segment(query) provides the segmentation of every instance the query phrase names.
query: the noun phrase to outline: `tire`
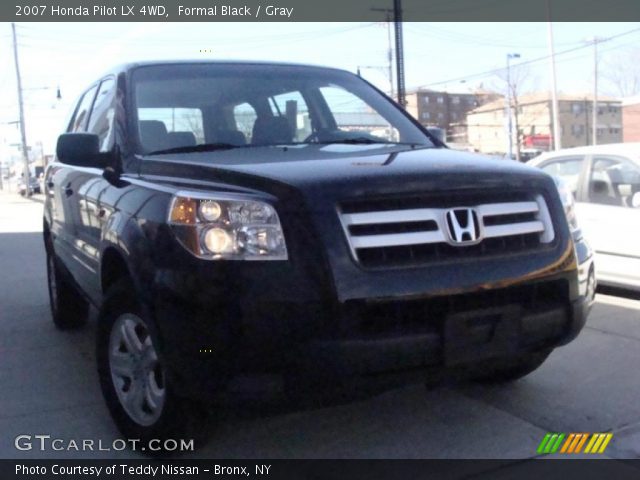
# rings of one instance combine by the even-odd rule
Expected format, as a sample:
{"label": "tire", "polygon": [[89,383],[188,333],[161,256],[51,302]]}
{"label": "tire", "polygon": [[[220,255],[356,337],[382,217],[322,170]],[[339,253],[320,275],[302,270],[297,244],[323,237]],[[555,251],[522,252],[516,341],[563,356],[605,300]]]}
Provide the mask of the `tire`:
{"label": "tire", "polygon": [[548,357],[552,350],[543,350],[522,355],[518,357],[505,359],[494,359],[481,362],[473,366],[469,371],[471,379],[475,381],[487,383],[504,383],[514,381],[523,377],[531,373],[541,366]]}
{"label": "tire", "polygon": [[200,402],[178,396],[179,387],[172,378],[163,362],[160,339],[148,309],[137,300],[134,287],[125,279],[115,283],[107,292],[99,316],[97,332],[97,365],[101,388],[107,406],[116,425],[125,438],[140,439],[145,454],[156,455],[164,451],[149,451],[149,440],[178,439],[192,440],[195,432],[201,432],[196,436],[201,440],[206,411]]}
{"label": "tire", "polygon": [[47,266],[47,280],[51,311],[54,324],[58,328],[62,330],[76,329],[82,327],[87,321],[89,305],[87,301],[77,289],[70,278],[69,274],[53,250],[52,246],[48,243],[46,250]]}

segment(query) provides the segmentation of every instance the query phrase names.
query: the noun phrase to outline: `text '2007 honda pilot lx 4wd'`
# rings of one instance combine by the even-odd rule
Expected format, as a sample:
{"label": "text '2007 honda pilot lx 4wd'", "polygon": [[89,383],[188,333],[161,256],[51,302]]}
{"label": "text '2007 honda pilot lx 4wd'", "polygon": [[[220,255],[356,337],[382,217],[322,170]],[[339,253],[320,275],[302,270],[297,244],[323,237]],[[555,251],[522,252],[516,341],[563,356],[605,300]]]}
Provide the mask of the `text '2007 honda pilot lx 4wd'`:
{"label": "text '2007 honda pilot lx 4wd'", "polygon": [[56,160],[47,168],[44,233],[53,319],[58,327],[69,328],[84,323],[89,303],[99,308],[97,355],[100,381],[108,407],[123,434],[142,439],[174,434],[184,428],[193,400],[221,390],[237,375],[272,373],[346,378],[464,366],[489,379],[519,378],[537,368],[554,348],[572,340],[583,326],[592,301],[594,284],[591,254],[576,225],[570,196],[561,196],[553,177],[527,166],[449,150],[382,93],[354,74],[327,68],[283,64],[182,62],[129,64],[113,70],[84,91],[58,141]]}

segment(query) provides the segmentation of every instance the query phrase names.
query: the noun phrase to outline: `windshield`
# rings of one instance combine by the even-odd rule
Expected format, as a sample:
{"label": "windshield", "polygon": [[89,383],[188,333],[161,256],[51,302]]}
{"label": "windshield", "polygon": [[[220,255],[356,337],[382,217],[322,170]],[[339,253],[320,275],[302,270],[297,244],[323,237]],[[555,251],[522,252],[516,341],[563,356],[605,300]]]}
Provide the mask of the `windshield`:
{"label": "windshield", "polygon": [[425,146],[434,146],[429,138],[394,105],[358,77],[343,71],[311,67],[250,64],[178,64],[140,67],[134,71],[133,79],[139,154],[170,151],[183,152],[272,145],[345,143],[352,144],[393,144],[402,143]]}

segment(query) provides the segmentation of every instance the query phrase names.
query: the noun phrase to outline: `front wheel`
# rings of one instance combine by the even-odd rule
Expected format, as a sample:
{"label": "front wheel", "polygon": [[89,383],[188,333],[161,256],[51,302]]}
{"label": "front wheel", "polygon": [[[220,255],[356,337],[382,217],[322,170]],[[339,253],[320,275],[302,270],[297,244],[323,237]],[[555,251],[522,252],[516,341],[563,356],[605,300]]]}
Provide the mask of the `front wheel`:
{"label": "front wheel", "polygon": [[97,359],[101,388],[108,408],[119,430],[128,438],[139,438],[143,446],[152,440],[177,439],[194,433],[205,412],[199,404],[180,396],[178,385],[173,384],[159,349],[159,337],[150,315],[136,299],[133,288],[129,282],[122,280],[109,289],[101,310],[97,333]]}

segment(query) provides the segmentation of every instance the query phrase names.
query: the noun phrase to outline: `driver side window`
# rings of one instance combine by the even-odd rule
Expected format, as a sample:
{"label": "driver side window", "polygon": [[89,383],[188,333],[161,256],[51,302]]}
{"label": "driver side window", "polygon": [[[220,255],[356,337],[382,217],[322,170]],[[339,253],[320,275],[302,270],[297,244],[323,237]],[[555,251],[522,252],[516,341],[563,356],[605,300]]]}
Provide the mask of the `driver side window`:
{"label": "driver side window", "polygon": [[574,196],[577,194],[578,184],[583,167],[584,157],[582,156],[575,156],[571,157],[565,157],[559,158],[542,166],[542,170],[549,174],[562,179],[571,190]]}

